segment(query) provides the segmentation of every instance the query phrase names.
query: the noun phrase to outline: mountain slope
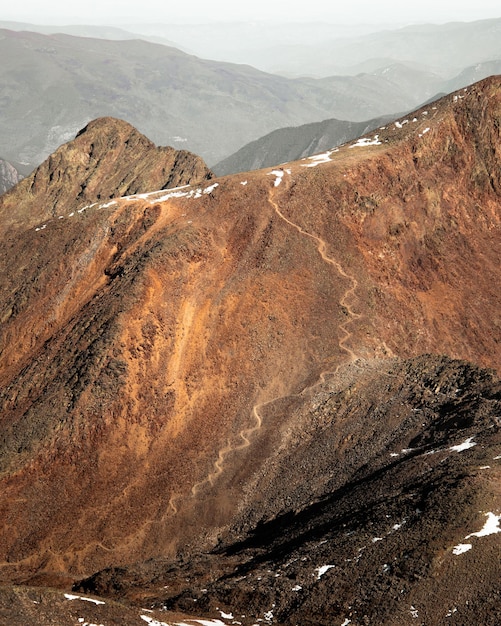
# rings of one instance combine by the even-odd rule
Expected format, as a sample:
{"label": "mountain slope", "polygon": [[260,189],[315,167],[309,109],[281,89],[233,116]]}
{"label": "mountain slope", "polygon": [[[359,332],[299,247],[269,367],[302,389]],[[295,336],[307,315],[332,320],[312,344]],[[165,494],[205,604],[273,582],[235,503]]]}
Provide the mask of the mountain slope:
{"label": "mountain slope", "polygon": [[212,175],[201,158],[186,151],[178,151],[171,147],[157,147],[127,122],[111,118],[101,118],[91,122],[77,134],[76,138],[58,149],[18,186],[0,199],[0,214],[4,226],[15,221],[26,225],[57,217],[61,211],[71,212],[85,205],[120,196],[196,183],[210,179]]}
{"label": "mountain slope", "polygon": [[363,135],[394,118],[393,116],[379,118],[362,122],[352,122],[333,119],[297,127],[281,128],[248,144],[213,167],[214,172],[219,175],[224,175],[269,167],[319,153],[330,149]]}
{"label": "mountain slope", "polygon": [[[8,530],[0,535],[1,581],[64,586],[109,567],[119,568],[79,585],[141,603],[165,604],[196,616],[198,606],[211,612],[241,608],[249,624],[263,618],[272,623],[331,623],[334,616],[360,623],[413,623],[412,610],[438,618],[457,607],[450,623],[473,623],[465,604],[474,596],[455,596],[457,578],[484,570],[470,593],[480,592],[487,624],[498,617],[499,534],[467,537],[501,516],[499,485],[499,382],[491,368],[500,367],[499,244],[501,82],[493,78],[443,99],[342,148],[276,169],[231,176],[185,188],[117,199],[35,223],[16,221],[2,231],[0,316],[1,514]],[[359,572],[316,569],[354,558],[365,547]],[[459,543],[473,544],[467,555],[453,553]],[[390,531],[405,518],[410,534]],[[290,557],[296,582],[283,572]],[[295,601],[293,585],[305,590]],[[383,565],[394,567],[388,580]],[[437,596],[427,600],[432,583]],[[378,603],[387,588],[388,603]]]}
{"label": "mountain slope", "polygon": [[284,125],[295,125],[335,117],[343,119],[362,120],[397,111],[408,110],[425,98],[409,97],[398,83],[374,76],[342,77],[326,81],[292,80],[267,74],[246,66],[202,60],[172,48],[143,41],[110,41],[63,35],[48,35],[0,30],[0,54],[4,61],[0,70],[0,81],[3,86],[3,98],[0,104],[0,114],[5,122],[0,130],[0,148],[5,158],[33,163],[33,168],[92,119],[103,116],[125,119],[159,144],[181,146],[201,155],[211,165],[250,141]]}

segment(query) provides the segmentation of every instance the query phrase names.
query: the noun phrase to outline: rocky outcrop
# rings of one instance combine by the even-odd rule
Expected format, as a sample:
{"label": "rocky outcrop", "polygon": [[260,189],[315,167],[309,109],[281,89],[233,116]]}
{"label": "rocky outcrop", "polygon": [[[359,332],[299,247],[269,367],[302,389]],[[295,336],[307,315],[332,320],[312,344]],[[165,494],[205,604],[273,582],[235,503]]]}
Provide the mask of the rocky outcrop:
{"label": "rocky outcrop", "polygon": [[36,223],[41,220],[57,217],[62,212],[76,210],[88,204],[112,198],[201,182],[213,176],[201,158],[186,151],[178,151],[171,147],[157,147],[128,123],[114,118],[100,118],[90,123],[78,133],[75,139],[62,146],[42,163],[21,185],[0,199],[0,214],[4,223],[16,222],[25,224]]}
{"label": "rocky outcrop", "polygon": [[[193,614],[199,604],[215,617],[216,608],[241,610],[252,624],[268,615],[270,623],[332,623],[332,617],[354,623],[411,624],[415,610],[429,622],[473,623],[467,605],[478,591],[483,623],[496,623],[499,533],[478,536],[484,522],[499,517],[499,384],[500,342],[499,245],[501,82],[494,78],[443,99],[342,148],[273,169],[237,175],[178,189],[107,200],[73,211],[61,209],[40,221],[15,219],[2,232],[0,291],[0,514],[9,531],[0,534],[1,581],[68,586],[69,581],[143,605],[147,598]],[[471,594],[454,595],[462,575],[471,581]],[[455,554],[456,545],[472,543],[467,554]],[[410,533],[395,532],[405,518]],[[106,568],[93,582],[77,583]],[[471,580],[482,569],[481,583]]]}
{"label": "rocky outcrop", "polygon": [[0,159],[0,195],[4,193],[12,187],[16,185],[23,177],[12,164],[7,161],[3,159]]}

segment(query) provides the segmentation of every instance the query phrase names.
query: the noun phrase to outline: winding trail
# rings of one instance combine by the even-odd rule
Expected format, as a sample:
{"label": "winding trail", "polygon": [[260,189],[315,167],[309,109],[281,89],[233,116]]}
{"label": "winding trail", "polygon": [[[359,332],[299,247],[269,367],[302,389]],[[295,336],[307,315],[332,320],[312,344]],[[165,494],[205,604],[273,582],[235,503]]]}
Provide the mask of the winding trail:
{"label": "winding trail", "polygon": [[348,301],[358,287],[358,282],[355,277],[346,273],[339,262],[326,254],[327,243],[319,237],[306,231],[297,224],[288,219],[282,212],[274,199],[274,190],[270,189],[268,200],[279,217],[301,234],[313,240],[317,243],[317,249],[323,260],[327,263],[335,267],[339,274],[343,277],[351,281],[352,285],[344,294],[340,301],[341,306],[347,310],[350,318],[343,322],[339,327],[345,336],[339,341],[339,345],[348,355],[351,361],[355,361],[358,357],[353,350],[346,346],[346,342],[352,337],[352,333],[347,330],[347,326],[362,316],[354,311]]}
{"label": "winding trail", "polygon": [[[355,277],[347,273],[338,261],[327,254],[327,243],[317,235],[308,232],[285,216],[275,200],[278,185],[276,184],[268,191],[268,200],[278,217],[302,235],[311,239],[316,242],[318,251],[323,261],[335,268],[339,275],[351,282],[351,286],[347,289],[340,300],[340,304],[348,313],[348,319],[338,326],[344,335],[338,342],[339,346],[348,356],[351,362],[358,360],[356,353],[346,345],[353,334],[346,328],[362,315],[355,312],[349,302],[358,286],[358,282]],[[260,414],[260,409],[284,397],[299,396],[325,382],[326,375],[335,376],[342,364],[338,364],[334,371],[325,371],[320,374],[317,382],[296,394],[281,395],[254,405],[252,412],[255,422],[253,426],[241,430],[236,437],[237,442],[233,444],[228,440],[226,445],[218,451],[218,457],[213,466],[213,470],[201,481],[193,485],[190,496],[195,497],[206,484],[213,486],[217,478],[223,473],[225,459],[230,453],[242,450],[250,446],[250,438],[262,428],[262,418]],[[169,507],[175,515],[178,510],[174,502],[181,496],[172,496],[169,502]]]}

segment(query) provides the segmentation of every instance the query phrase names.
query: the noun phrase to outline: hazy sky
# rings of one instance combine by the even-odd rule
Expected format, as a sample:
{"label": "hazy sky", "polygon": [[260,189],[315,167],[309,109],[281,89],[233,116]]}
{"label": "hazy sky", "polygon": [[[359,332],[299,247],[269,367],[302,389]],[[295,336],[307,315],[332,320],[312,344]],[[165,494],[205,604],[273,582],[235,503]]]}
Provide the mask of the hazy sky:
{"label": "hazy sky", "polygon": [[335,23],[395,23],[465,21],[501,16],[501,0],[474,0],[468,3],[457,0],[420,0],[410,3],[399,0],[345,0],[339,3],[328,0],[251,0],[243,3],[236,0],[128,0],[82,0],[75,2],[64,0],[50,0],[46,3],[39,0],[20,0],[16,2],[3,2],[0,11],[0,20],[13,20],[47,24],[80,23],[96,24],[100,23],[155,22],[153,23],[180,21],[259,20],[314,21],[319,19]]}

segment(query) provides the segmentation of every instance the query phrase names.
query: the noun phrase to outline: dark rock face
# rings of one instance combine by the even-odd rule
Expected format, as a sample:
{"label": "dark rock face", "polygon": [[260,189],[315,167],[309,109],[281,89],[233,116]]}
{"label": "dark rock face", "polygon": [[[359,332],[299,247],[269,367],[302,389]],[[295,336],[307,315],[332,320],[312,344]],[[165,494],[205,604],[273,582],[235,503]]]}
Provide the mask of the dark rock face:
{"label": "dark rock face", "polygon": [[12,187],[16,185],[23,177],[17,170],[13,165],[3,159],[0,159],[0,195],[4,193]]}
{"label": "dark rock face", "polygon": [[218,617],[216,606],[245,624],[262,619],[271,623],[414,624],[416,610],[426,623],[473,624],[474,608],[487,625],[498,620],[499,532],[481,533],[486,520],[495,531],[501,510],[499,483],[499,382],[494,372],[501,361],[499,244],[501,83],[492,78],[435,103],[342,149],[275,169],[198,183],[186,188],[96,202],[93,206],[53,210],[40,195],[31,215],[24,204],[2,224],[0,291],[0,514],[8,531],[0,533],[0,580],[91,590],[123,600]]}
{"label": "dark rock face", "polygon": [[201,158],[186,151],[179,151],[169,147],[157,147],[128,123],[114,118],[100,118],[90,123],[78,133],[75,139],[61,147],[43,163],[15,189],[0,199],[0,213],[4,224],[15,221],[28,225],[44,219],[57,217],[61,212],[79,209],[85,205],[112,198],[202,182],[211,178],[212,174]]}

